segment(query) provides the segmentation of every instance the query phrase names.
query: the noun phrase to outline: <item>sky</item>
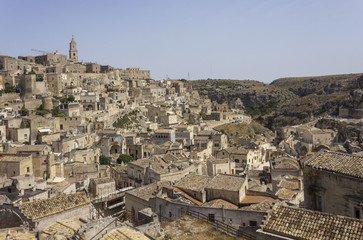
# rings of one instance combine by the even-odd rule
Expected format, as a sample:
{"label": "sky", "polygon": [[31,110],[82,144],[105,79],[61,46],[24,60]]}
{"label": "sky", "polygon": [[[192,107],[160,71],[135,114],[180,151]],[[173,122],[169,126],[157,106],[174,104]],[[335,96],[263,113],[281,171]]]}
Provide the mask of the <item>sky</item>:
{"label": "sky", "polygon": [[0,55],[18,56],[39,55],[30,49],[38,49],[50,52],[55,51],[68,55],[69,45],[73,34],[77,44],[80,61],[94,62],[119,68],[138,67],[151,71],[151,77],[157,80],[169,78],[174,79],[252,79],[268,83],[278,78],[287,77],[312,76],[363,72],[363,0],[227,0],[115,0],[79,1],[57,0],[0,0],[0,21],[1,25],[0,44]]}

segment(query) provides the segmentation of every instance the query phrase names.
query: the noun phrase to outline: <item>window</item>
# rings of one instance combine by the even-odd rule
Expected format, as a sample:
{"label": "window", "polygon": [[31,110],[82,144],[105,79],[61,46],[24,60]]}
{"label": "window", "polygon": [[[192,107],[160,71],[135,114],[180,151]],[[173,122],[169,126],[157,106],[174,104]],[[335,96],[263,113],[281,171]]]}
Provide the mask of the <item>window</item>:
{"label": "window", "polygon": [[315,206],[315,210],[320,211],[322,211],[322,196],[321,196],[317,194],[314,196],[316,197],[315,201],[316,199]]}
{"label": "window", "polygon": [[353,210],[353,215],[354,213],[353,217],[358,219],[362,218],[361,217],[360,209],[358,207],[354,207]]}
{"label": "window", "polygon": [[30,171],[30,168],[28,166],[27,168],[27,173],[31,172]]}
{"label": "window", "polygon": [[215,222],[215,214],[208,214],[208,221],[213,222]]}
{"label": "window", "polygon": [[257,226],[257,221],[249,221],[249,226]]}
{"label": "window", "polygon": [[63,130],[63,124],[60,124],[60,130]]}

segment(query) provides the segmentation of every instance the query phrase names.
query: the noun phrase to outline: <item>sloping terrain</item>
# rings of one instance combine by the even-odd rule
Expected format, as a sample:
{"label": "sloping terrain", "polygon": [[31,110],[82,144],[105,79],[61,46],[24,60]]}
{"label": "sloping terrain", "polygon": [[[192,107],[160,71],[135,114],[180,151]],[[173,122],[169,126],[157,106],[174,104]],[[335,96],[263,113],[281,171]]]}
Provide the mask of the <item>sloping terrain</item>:
{"label": "sloping terrain", "polygon": [[316,93],[317,94],[328,94],[340,92],[344,92],[352,88],[352,86],[357,78],[363,74],[360,73],[358,74],[346,74],[334,75],[322,76],[308,77],[286,78],[281,78],[273,81],[270,85],[286,89],[292,92],[301,97]]}
{"label": "sloping terrain", "polygon": [[211,100],[220,103],[227,102],[232,108],[239,97],[243,103],[245,112],[270,129],[275,130],[287,125],[293,125],[307,122],[317,117],[329,115],[338,115],[340,106],[351,107],[354,100],[354,106],[359,106],[361,97],[357,91],[361,91],[363,79],[363,74],[347,74],[309,77],[287,78],[278,79],[269,84],[265,84],[261,82],[249,80],[214,80],[210,79],[206,80],[188,81],[185,83],[190,85],[195,89],[199,91],[200,95],[207,95]]}

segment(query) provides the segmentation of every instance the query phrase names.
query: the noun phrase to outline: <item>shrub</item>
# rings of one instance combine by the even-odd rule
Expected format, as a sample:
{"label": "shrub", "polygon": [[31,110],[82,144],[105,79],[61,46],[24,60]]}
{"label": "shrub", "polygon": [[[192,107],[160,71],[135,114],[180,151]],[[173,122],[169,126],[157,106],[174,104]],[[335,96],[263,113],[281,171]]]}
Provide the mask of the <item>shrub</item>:
{"label": "shrub", "polygon": [[25,108],[24,107],[21,111],[21,116],[27,116],[29,114],[29,110]]}
{"label": "shrub", "polygon": [[122,163],[127,163],[133,161],[133,157],[129,155],[125,154],[120,154],[117,160],[117,163],[121,164]]}
{"label": "shrub", "polygon": [[111,163],[111,159],[108,157],[104,155],[101,155],[99,158],[99,163],[102,165],[110,165]]}
{"label": "shrub", "polygon": [[71,96],[68,96],[67,100],[69,101],[67,102],[71,102],[75,101],[75,97],[73,95],[69,95]]}

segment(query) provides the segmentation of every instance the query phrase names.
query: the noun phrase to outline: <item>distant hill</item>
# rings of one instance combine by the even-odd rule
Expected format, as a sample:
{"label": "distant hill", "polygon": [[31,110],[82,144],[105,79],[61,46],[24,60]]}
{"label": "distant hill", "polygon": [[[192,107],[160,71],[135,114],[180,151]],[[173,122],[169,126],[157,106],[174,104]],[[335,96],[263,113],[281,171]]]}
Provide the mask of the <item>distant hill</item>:
{"label": "distant hill", "polygon": [[307,122],[317,117],[327,115],[337,115],[339,110],[339,106],[347,106],[347,99],[350,99],[351,92],[362,87],[363,73],[359,74],[346,74],[322,76],[281,78],[275,80],[270,84],[265,84],[261,82],[252,80],[230,80],[214,79],[191,81],[186,82],[187,85],[191,85],[194,89],[198,90],[200,95],[207,95],[211,100],[220,103],[225,102],[232,106],[236,99],[240,98],[243,103],[245,112],[271,130],[275,130],[287,125],[293,125]]}
{"label": "distant hill", "polygon": [[335,92],[343,92],[347,90],[351,89],[352,85],[356,80],[363,73],[358,73],[356,74],[346,74],[332,75],[322,76],[304,77],[300,77],[282,78],[274,80],[270,85],[286,89],[290,91],[299,96],[304,96],[315,93],[320,94],[327,94]]}

